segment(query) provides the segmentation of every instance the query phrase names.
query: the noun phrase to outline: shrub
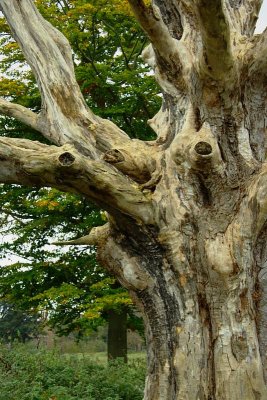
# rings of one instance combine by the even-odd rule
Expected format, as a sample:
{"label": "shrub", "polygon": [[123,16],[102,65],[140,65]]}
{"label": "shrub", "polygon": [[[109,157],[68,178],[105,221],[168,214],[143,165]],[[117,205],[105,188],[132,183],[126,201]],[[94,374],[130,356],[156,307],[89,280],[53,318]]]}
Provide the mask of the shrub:
{"label": "shrub", "polygon": [[143,391],[145,372],[145,363],[141,360],[136,360],[128,365],[118,361],[108,365],[99,365],[95,363],[86,356],[80,358],[73,356],[67,358],[63,355],[56,352],[39,351],[30,352],[19,345],[10,350],[4,347],[0,347],[0,377],[1,383],[0,400],[101,400],[141,400],[143,397]]}

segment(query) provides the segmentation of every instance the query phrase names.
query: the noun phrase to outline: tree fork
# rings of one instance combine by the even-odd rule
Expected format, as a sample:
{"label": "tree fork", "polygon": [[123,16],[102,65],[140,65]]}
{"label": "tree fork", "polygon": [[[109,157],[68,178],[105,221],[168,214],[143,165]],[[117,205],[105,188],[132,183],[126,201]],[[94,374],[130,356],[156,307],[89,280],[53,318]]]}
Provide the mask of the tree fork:
{"label": "tree fork", "polygon": [[[99,259],[129,291],[144,316],[148,350],[148,372],[144,400],[258,400],[267,398],[267,389],[263,374],[266,369],[266,301],[265,276],[267,248],[266,243],[266,165],[264,161],[266,149],[266,96],[263,84],[266,80],[266,30],[262,35],[253,36],[257,16],[261,4],[260,0],[216,0],[217,7],[207,7],[208,1],[154,0],[148,8],[143,0],[128,0],[151,43],[144,51],[144,58],[152,67],[163,94],[163,107],[150,123],[158,136],[157,142],[148,143],[132,140],[110,121],[100,119],[87,108],[76,84],[68,46],[60,34],[43,20],[31,0],[0,0],[0,5],[37,78],[43,101],[43,112],[37,118],[17,105],[0,102],[0,111],[34,126],[59,147],[15,139],[1,138],[0,143],[0,180],[4,182],[53,186],[63,190],[73,190],[94,201],[109,212],[109,225],[82,238],[60,244],[97,244]],[[36,44],[32,37],[39,37],[38,25],[46,36]],[[49,79],[44,66],[52,68],[53,80]],[[51,58],[46,60],[47,49],[51,49]],[[37,24],[31,23],[31,15]],[[42,62],[37,56],[40,51]],[[23,29],[22,19],[26,21]]]}

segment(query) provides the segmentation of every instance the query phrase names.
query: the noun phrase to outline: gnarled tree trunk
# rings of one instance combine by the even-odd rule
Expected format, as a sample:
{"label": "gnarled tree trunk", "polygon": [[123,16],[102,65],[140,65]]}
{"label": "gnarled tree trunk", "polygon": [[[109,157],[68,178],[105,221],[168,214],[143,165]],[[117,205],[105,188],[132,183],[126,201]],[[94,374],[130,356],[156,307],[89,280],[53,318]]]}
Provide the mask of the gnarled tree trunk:
{"label": "gnarled tree trunk", "polygon": [[267,32],[253,36],[261,0],[180,0],[154,0],[152,6],[146,6],[143,0],[128,0],[136,16],[151,41],[143,56],[152,67],[163,92],[163,103],[160,111],[149,123],[159,136],[155,142],[132,140],[111,122],[94,116],[84,102],[74,77],[70,50],[64,37],[39,15],[31,0],[0,0],[0,7],[36,76],[43,100],[42,112],[38,115],[18,105],[0,100],[0,112],[19,119],[38,130],[56,144],[51,146],[25,140],[0,138],[0,181],[30,185],[49,185],[67,191],[75,191],[94,201],[109,212],[109,224],[90,232],[88,236],[63,244],[97,244],[100,259],[128,290],[144,316],[148,351],[148,372],[144,400],[263,400],[267,398],[267,327],[266,304],[267,300],[266,269],[267,166],[265,162],[266,134]]}

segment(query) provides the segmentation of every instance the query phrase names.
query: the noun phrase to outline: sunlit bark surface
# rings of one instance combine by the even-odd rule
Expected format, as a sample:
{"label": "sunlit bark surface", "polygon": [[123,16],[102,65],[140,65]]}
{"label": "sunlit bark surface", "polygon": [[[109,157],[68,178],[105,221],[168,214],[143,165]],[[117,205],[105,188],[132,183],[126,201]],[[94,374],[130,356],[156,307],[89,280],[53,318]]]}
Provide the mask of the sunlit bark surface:
{"label": "sunlit bark surface", "polygon": [[42,96],[42,112],[38,115],[6,100],[0,100],[0,112],[18,119],[39,131],[55,145],[49,146],[22,139],[0,138],[0,181],[40,186],[45,185],[79,193],[105,209],[109,216],[108,224],[91,232],[85,237],[61,244],[78,244],[97,245],[99,258],[127,289],[144,316],[148,353],[148,370],[144,400],[267,400],[267,249],[266,242],[267,192],[266,135],[267,31],[254,36],[254,29],[261,4],[261,0],[161,0],[154,0],[150,7],[141,0],[129,0],[135,15],[152,43],[144,50],[143,58],[152,67],[163,94],[163,104],[157,115],[148,122],[158,135],[154,142],[133,141],[113,123],[95,116],[85,103],[75,80],[69,44],[61,34],[40,16],[32,0],[0,0],[0,9],[4,14],[34,73]]}

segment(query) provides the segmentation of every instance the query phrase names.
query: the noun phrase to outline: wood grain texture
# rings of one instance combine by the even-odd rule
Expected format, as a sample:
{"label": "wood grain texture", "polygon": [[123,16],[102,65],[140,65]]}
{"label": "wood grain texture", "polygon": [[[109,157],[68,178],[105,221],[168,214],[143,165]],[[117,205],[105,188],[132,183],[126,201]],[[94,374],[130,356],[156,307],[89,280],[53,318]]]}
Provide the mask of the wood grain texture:
{"label": "wood grain texture", "polygon": [[126,287],[144,317],[147,343],[148,369],[144,400],[263,400],[267,398],[267,338],[266,241],[267,228],[266,106],[266,33],[253,36],[261,0],[217,0],[212,4],[204,0],[187,1],[154,0],[149,8],[142,0],[129,0],[136,16],[152,43],[143,52],[144,59],[152,67],[163,94],[162,108],[149,123],[158,135],[155,142],[132,140],[113,123],[95,116],[86,106],[74,77],[70,48],[65,38],[41,17],[31,0],[0,0],[0,6],[36,77],[42,97],[43,107],[39,115],[4,100],[0,102],[0,112],[16,118],[42,132],[56,146],[48,146],[24,140],[0,138],[0,182],[56,187],[61,190],[74,191],[93,201],[108,212],[108,225],[74,241],[58,243],[62,245],[97,245],[99,261]]}

